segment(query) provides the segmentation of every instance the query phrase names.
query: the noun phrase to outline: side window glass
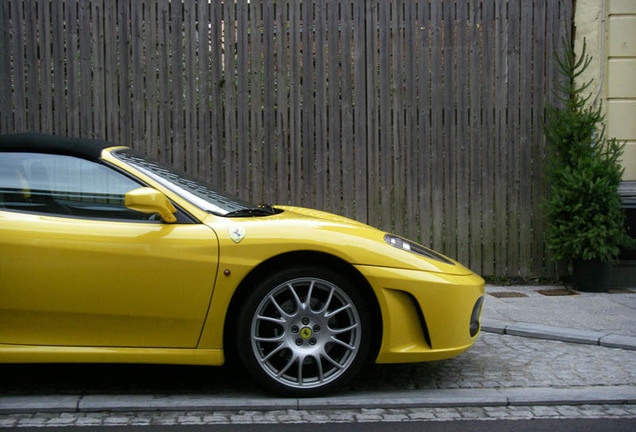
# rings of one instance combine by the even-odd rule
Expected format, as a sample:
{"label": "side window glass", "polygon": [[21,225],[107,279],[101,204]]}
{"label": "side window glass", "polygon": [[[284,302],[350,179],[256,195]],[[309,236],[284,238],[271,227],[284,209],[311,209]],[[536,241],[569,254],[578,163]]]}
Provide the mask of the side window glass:
{"label": "side window glass", "polygon": [[124,201],[125,193],[142,185],[103,165],[83,159],[70,156],[30,153],[0,153],[0,208],[23,211],[38,212],[63,216],[73,216],[85,218],[100,218],[124,220],[148,220],[149,215],[131,210],[125,207]]}

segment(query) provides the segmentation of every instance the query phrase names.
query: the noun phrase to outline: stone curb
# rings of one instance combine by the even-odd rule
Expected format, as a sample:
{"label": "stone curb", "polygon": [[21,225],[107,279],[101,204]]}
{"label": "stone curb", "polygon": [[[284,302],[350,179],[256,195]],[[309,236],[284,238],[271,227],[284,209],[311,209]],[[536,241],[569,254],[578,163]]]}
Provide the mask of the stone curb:
{"label": "stone curb", "polygon": [[636,337],[618,335],[601,332],[558,327],[538,324],[519,322],[508,324],[502,321],[489,319],[482,319],[481,326],[481,330],[485,332],[504,334],[540,339],[553,340],[574,343],[596,345],[612,348],[618,348],[630,350],[636,350]]}
{"label": "stone curb", "polygon": [[471,389],[434,389],[407,391],[374,392],[357,395],[346,395],[327,398],[289,399],[247,395],[206,396],[202,395],[182,395],[174,396],[152,395],[99,395],[77,396],[63,395],[41,396],[0,396],[0,414],[34,413],[39,412],[128,412],[151,411],[203,411],[226,410],[282,410],[286,409],[317,410],[369,408],[378,408],[389,409],[394,408],[522,406],[571,405],[627,404],[636,404],[636,386],[597,386],[595,387]]}

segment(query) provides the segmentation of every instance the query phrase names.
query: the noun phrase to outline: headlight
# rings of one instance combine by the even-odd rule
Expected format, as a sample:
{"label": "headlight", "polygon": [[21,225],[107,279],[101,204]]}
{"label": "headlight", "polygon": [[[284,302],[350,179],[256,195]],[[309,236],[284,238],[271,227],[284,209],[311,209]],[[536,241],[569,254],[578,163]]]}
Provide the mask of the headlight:
{"label": "headlight", "polygon": [[454,265],[454,263],[443,256],[434,251],[416,243],[402,238],[395,235],[387,234],[384,236],[384,240],[390,245],[399,249],[410,252],[428,258],[442,262],[447,264]]}

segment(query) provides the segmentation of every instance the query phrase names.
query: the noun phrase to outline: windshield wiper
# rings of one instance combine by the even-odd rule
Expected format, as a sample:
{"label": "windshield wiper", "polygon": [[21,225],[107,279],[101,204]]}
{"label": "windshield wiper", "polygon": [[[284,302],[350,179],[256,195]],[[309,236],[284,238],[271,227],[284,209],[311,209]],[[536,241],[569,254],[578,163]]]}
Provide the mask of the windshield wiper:
{"label": "windshield wiper", "polygon": [[225,214],[224,217],[246,217],[265,216],[269,216],[274,214],[277,212],[270,206],[268,207],[258,207],[246,208],[233,211]]}

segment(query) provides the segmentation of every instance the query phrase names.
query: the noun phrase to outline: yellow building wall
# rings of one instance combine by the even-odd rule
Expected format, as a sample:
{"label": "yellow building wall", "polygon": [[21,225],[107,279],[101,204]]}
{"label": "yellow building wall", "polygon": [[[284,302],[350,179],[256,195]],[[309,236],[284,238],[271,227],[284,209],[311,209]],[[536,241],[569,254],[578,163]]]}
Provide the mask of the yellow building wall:
{"label": "yellow building wall", "polygon": [[625,169],[623,181],[636,181],[636,0],[577,0],[574,20],[575,24],[575,49],[580,52],[585,37],[589,55],[593,56],[593,61],[582,80],[586,82],[592,79],[594,83],[591,88],[596,92],[601,81],[602,85],[598,99],[603,105],[605,111],[607,124],[607,136],[627,142],[622,162]]}
{"label": "yellow building wall", "polygon": [[608,9],[607,54],[608,113],[607,118],[608,136],[627,141],[623,161],[625,167],[624,180],[636,180],[636,0],[610,0]]}

